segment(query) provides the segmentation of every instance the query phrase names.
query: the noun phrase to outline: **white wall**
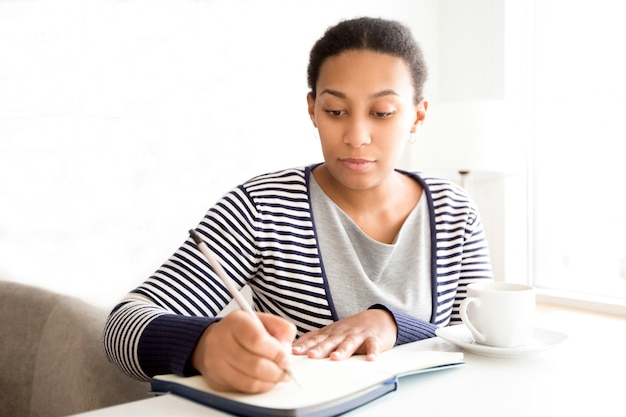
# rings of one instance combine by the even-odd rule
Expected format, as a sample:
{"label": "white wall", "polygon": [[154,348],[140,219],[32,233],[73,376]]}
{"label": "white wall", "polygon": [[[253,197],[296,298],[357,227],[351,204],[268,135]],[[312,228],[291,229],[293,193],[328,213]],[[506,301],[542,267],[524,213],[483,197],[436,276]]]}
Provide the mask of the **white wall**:
{"label": "white wall", "polygon": [[[434,115],[440,104],[466,102],[475,104],[485,100],[501,101],[507,111],[498,114],[508,121],[501,126],[503,134],[498,138],[500,150],[507,151],[501,159],[506,161],[506,175],[483,172],[470,172],[471,193],[479,208],[489,243],[494,274],[497,280],[524,282],[528,280],[527,237],[527,156],[531,125],[527,100],[529,88],[529,43],[532,39],[529,34],[533,2],[514,0],[440,0],[439,5],[438,66],[439,70],[436,94],[430,96],[430,114]],[[463,153],[466,146],[447,146],[444,166],[438,168],[431,158],[425,164],[423,150],[428,154],[429,140],[435,140],[440,131],[434,132],[427,115],[423,131],[405,157],[405,166],[417,169],[432,170],[433,174],[461,182],[458,173],[449,170],[452,161],[467,160]],[[462,121],[451,117],[447,123],[461,122],[453,129],[443,129],[447,131],[461,130]],[[504,163],[492,163],[491,170],[500,169]],[[462,133],[453,139],[463,141]],[[499,117],[494,112],[489,118]],[[495,152],[486,152],[491,158]]]}
{"label": "white wall", "polygon": [[0,2],[0,278],[44,286],[108,307],[145,278],[186,238],[188,228],[195,226],[209,206],[223,193],[246,178],[266,171],[315,162],[322,159],[306,113],[306,65],[309,48],[328,26],[344,18],[362,15],[393,17],[409,23],[424,49],[432,73],[426,92],[436,99],[439,88],[439,6],[437,0],[401,1],[332,1],[123,0],[5,0]]}

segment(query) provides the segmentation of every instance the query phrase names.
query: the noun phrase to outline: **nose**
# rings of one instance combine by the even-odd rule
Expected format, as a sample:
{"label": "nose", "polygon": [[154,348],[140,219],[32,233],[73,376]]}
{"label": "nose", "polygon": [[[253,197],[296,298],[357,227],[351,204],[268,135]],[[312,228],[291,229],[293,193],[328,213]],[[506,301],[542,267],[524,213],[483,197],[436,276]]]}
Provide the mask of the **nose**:
{"label": "nose", "polygon": [[349,121],[346,129],[344,135],[344,143],[345,143],[352,147],[357,148],[367,144],[371,143],[371,134],[369,125],[367,121],[361,118],[357,117],[352,117]]}

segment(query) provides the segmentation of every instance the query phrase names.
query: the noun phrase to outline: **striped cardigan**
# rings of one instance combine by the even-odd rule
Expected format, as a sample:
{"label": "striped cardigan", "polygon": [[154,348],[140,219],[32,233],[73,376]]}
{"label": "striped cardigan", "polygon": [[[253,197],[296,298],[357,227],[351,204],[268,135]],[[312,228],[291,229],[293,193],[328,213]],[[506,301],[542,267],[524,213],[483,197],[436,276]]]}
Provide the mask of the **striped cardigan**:
{"label": "striped cardigan", "polygon": [[[210,209],[196,229],[219,259],[225,270],[239,286],[249,285],[252,290],[255,309],[281,316],[296,324],[299,334],[328,324],[337,319],[332,299],[326,279],[311,211],[308,182],[313,166],[258,176],[235,188]],[[105,350],[110,359],[128,374],[142,380],[161,373],[195,374],[189,360],[199,336],[232,299],[190,238],[150,278],[126,296],[110,315],[105,326],[104,339]],[[404,173],[411,176],[423,186],[429,207],[432,234],[431,279],[433,312],[429,323],[387,306],[372,306],[386,309],[392,313],[398,326],[397,344],[433,337],[436,328],[460,321],[458,306],[466,294],[465,285],[479,279],[490,279],[492,275],[487,246],[479,216],[472,202],[460,188],[448,181],[423,177],[416,173]]]}

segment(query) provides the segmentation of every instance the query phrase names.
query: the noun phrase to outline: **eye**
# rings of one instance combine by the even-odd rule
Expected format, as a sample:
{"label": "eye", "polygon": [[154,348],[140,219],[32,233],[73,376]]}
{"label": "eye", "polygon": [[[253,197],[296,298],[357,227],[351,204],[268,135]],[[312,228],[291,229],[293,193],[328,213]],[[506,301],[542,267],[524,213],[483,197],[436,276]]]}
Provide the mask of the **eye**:
{"label": "eye", "polygon": [[393,112],[371,112],[372,116],[383,119],[386,118],[390,117],[395,113]]}
{"label": "eye", "polygon": [[346,114],[346,112],[342,110],[333,110],[329,109],[327,110],[323,110],[332,117],[337,118],[345,114]]}

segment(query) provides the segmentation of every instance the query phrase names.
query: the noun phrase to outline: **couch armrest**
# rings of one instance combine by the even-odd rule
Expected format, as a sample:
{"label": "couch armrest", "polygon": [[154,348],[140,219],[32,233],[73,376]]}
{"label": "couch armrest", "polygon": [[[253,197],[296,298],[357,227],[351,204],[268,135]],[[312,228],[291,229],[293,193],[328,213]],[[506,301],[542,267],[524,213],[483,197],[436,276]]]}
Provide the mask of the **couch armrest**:
{"label": "couch armrest", "polygon": [[12,376],[3,375],[0,387],[17,382],[9,389],[16,394],[10,404],[0,404],[0,415],[22,416],[64,416],[149,397],[149,384],[133,380],[106,359],[102,343],[102,333],[108,312],[75,298],[24,285],[0,281],[0,314],[10,316],[12,323],[0,318],[0,328],[4,339],[10,339],[13,349],[4,351],[0,358],[2,370],[11,369]]}

